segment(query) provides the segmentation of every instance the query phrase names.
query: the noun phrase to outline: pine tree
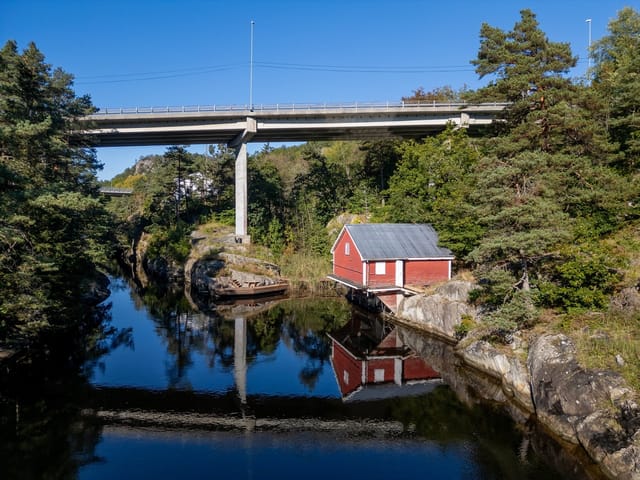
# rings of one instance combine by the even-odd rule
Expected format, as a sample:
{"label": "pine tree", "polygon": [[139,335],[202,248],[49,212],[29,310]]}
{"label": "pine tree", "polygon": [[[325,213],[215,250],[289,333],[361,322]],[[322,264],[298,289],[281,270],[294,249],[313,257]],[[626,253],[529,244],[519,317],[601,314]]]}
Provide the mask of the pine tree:
{"label": "pine tree", "polygon": [[577,63],[568,43],[550,41],[540,29],[535,14],[529,10],[521,10],[521,18],[508,33],[484,23],[481,29],[481,42],[477,58],[472,61],[480,78],[491,77],[490,84],[474,93],[475,99],[508,101],[512,103],[504,112],[504,122],[497,123],[497,137],[490,142],[491,147],[499,157],[513,156],[523,151],[538,150],[549,153],[559,152],[590,156],[603,162],[607,161],[613,149],[607,141],[604,121],[598,122],[598,100],[581,86],[574,85],[566,75]]}
{"label": "pine tree", "polygon": [[96,170],[100,168],[93,150],[68,144],[68,137],[76,117],[93,111],[88,97],[77,98],[72,89],[72,77],[59,69],[53,70],[32,42],[20,55],[15,42],[9,41],[0,52],[0,211],[0,342],[30,341],[44,330],[65,324],[68,312],[81,308],[80,299],[83,295],[81,280],[94,271],[94,262],[104,254],[107,216],[97,196]]}
{"label": "pine tree", "polygon": [[605,100],[609,131],[613,141],[619,144],[622,156],[618,164],[623,172],[636,172],[640,161],[640,14],[628,6],[619,12],[617,17],[608,26],[609,34],[595,43],[592,50],[595,61],[593,72],[593,87]]}

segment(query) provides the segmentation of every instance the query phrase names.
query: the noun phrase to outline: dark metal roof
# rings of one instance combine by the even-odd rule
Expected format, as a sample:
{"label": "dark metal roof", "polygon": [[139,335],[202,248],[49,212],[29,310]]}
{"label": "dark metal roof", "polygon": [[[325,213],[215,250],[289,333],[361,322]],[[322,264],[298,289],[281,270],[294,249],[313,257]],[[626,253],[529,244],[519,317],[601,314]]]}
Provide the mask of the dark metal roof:
{"label": "dark metal roof", "polygon": [[438,235],[431,225],[427,224],[351,224],[345,226],[351,237],[363,260],[400,259],[454,258],[450,249],[438,247]]}

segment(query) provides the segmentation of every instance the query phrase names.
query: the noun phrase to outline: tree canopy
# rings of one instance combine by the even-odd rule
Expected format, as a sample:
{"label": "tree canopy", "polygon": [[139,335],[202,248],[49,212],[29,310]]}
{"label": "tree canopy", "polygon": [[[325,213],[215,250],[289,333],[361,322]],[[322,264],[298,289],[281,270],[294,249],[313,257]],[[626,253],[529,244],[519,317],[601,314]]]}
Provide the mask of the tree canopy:
{"label": "tree canopy", "polygon": [[96,262],[106,258],[108,217],[99,199],[95,173],[100,168],[93,150],[68,144],[67,137],[77,116],[93,112],[89,97],[76,97],[72,89],[72,76],[59,69],[53,70],[32,42],[21,54],[15,42],[8,41],[0,53],[0,342],[31,341],[43,330],[64,326],[65,312],[82,307],[79,301],[84,296],[82,279],[90,276]]}

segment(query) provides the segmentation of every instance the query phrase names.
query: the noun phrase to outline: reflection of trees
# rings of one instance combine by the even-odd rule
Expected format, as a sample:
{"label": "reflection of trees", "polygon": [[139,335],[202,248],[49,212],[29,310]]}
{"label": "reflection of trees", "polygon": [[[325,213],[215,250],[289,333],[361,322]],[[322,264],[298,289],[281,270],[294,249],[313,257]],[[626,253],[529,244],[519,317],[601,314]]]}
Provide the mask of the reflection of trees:
{"label": "reflection of trees", "polygon": [[454,391],[442,385],[426,396],[396,398],[391,401],[389,409],[391,417],[402,422],[407,430],[411,429],[416,435],[438,444],[444,449],[456,444],[468,444],[474,447],[467,450],[474,459],[473,463],[478,469],[478,478],[500,478],[511,479],[534,478],[566,478],[559,475],[554,477],[543,457],[536,455],[529,455],[526,449],[521,453],[524,457],[521,462],[514,461],[514,454],[519,451],[522,445],[527,445],[528,433],[519,431],[512,419],[497,407],[485,404],[468,406],[460,402]]}
{"label": "reflection of trees", "polygon": [[102,427],[100,423],[82,414],[84,395],[88,387],[87,380],[91,375],[94,368],[99,368],[102,356],[121,345],[132,344],[130,329],[118,330],[111,325],[111,304],[107,303],[91,309],[80,312],[78,318],[60,318],[67,328],[51,330],[43,339],[43,343],[30,352],[29,362],[15,364],[0,377],[0,470],[2,479],[76,479],[79,468],[96,460],[95,449],[101,438]]}
{"label": "reflection of trees", "polygon": [[338,302],[324,299],[297,301],[288,302],[284,307],[285,329],[283,333],[283,342],[295,352],[306,356],[306,361],[298,376],[300,380],[309,390],[313,391],[325,364],[330,359],[331,343],[327,333],[347,321],[350,315],[349,307],[342,302]]}
{"label": "reflection of trees", "polygon": [[282,326],[284,319],[284,311],[280,305],[276,305],[252,320],[248,326],[250,344],[254,344],[256,351],[269,356],[275,352],[280,339]]}
{"label": "reflection of trees", "polygon": [[[143,291],[142,299],[156,324],[156,332],[165,344],[169,358],[165,365],[170,387],[185,389],[191,388],[187,378],[189,369],[193,366],[193,353],[203,355],[211,368],[219,361],[223,367],[230,368],[234,365],[234,324],[217,315],[194,312],[181,290],[173,290],[153,285]],[[301,300],[282,302],[250,319],[247,325],[246,351],[248,365],[255,361],[259,355],[273,355],[280,342],[298,354],[306,356],[306,362],[299,375],[300,381],[312,390],[330,355],[330,343],[326,333],[347,321],[350,313],[349,307],[342,301],[334,299]]]}
{"label": "reflection of trees", "polygon": [[328,336],[309,330],[300,331],[295,324],[288,324],[287,333],[292,342],[295,353],[304,353],[307,357],[304,365],[298,376],[301,383],[307,386],[309,391],[313,391],[317,382],[318,378],[324,367],[325,362],[329,359],[331,347],[330,341]]}
{"label": "reflection of trees", "polygon": [[70,404],[71,399],[66,395],[52,400],[53,396],[50,392],[49,398],[34,401],[30,398],[0,402],[0,461],[3,479],[75,479],[80,467],[96,460],[94,452],[100,440],[102,428],[98,422],[93,422],[80,415],[81,409]]}
{"label": "reflection of trees", "polygon": [[156,325],[156,333],[165,345],[168,356],[165,365],[169,386],[173,388],[186,389],[191,389],[191,385],[188,379],[188,372],[194,363],[193,354],[199,354],[206,360],[208,367],[213,368],[218,361],[225,367],[233,367],[233,360],[234,330],[233,325],[226,322],[219,316],[201,313],[194,311],[181,289],[173,289],[160,285],[152,285],[140,295],[143,302]]}

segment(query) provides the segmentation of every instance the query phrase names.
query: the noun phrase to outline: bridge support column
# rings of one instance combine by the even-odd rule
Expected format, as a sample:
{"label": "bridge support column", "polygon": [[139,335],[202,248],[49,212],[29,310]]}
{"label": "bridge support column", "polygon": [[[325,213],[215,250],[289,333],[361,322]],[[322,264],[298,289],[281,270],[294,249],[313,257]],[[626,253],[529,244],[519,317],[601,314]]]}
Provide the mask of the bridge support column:
{"label": "bridge support column", "polygon": [[247,230],[248,216],[248,193],[247,152],[247,144],[257,131],[257,123],[255,118],[247,117],[245,125],[245,130],[232,141],[228,145],[236,150],[235,173],[235,229],[236,241],[240,243],[250,243],[250,237]]}
{"label": "bridge support column", "polygon": [[247,193],[248,187],[247,156],[247,143],[241,143],[236,149],[235,172],[235,231],[236,241],[243,243],[250,243],[250,237],[247,231],[248,203],[248,197]]}

